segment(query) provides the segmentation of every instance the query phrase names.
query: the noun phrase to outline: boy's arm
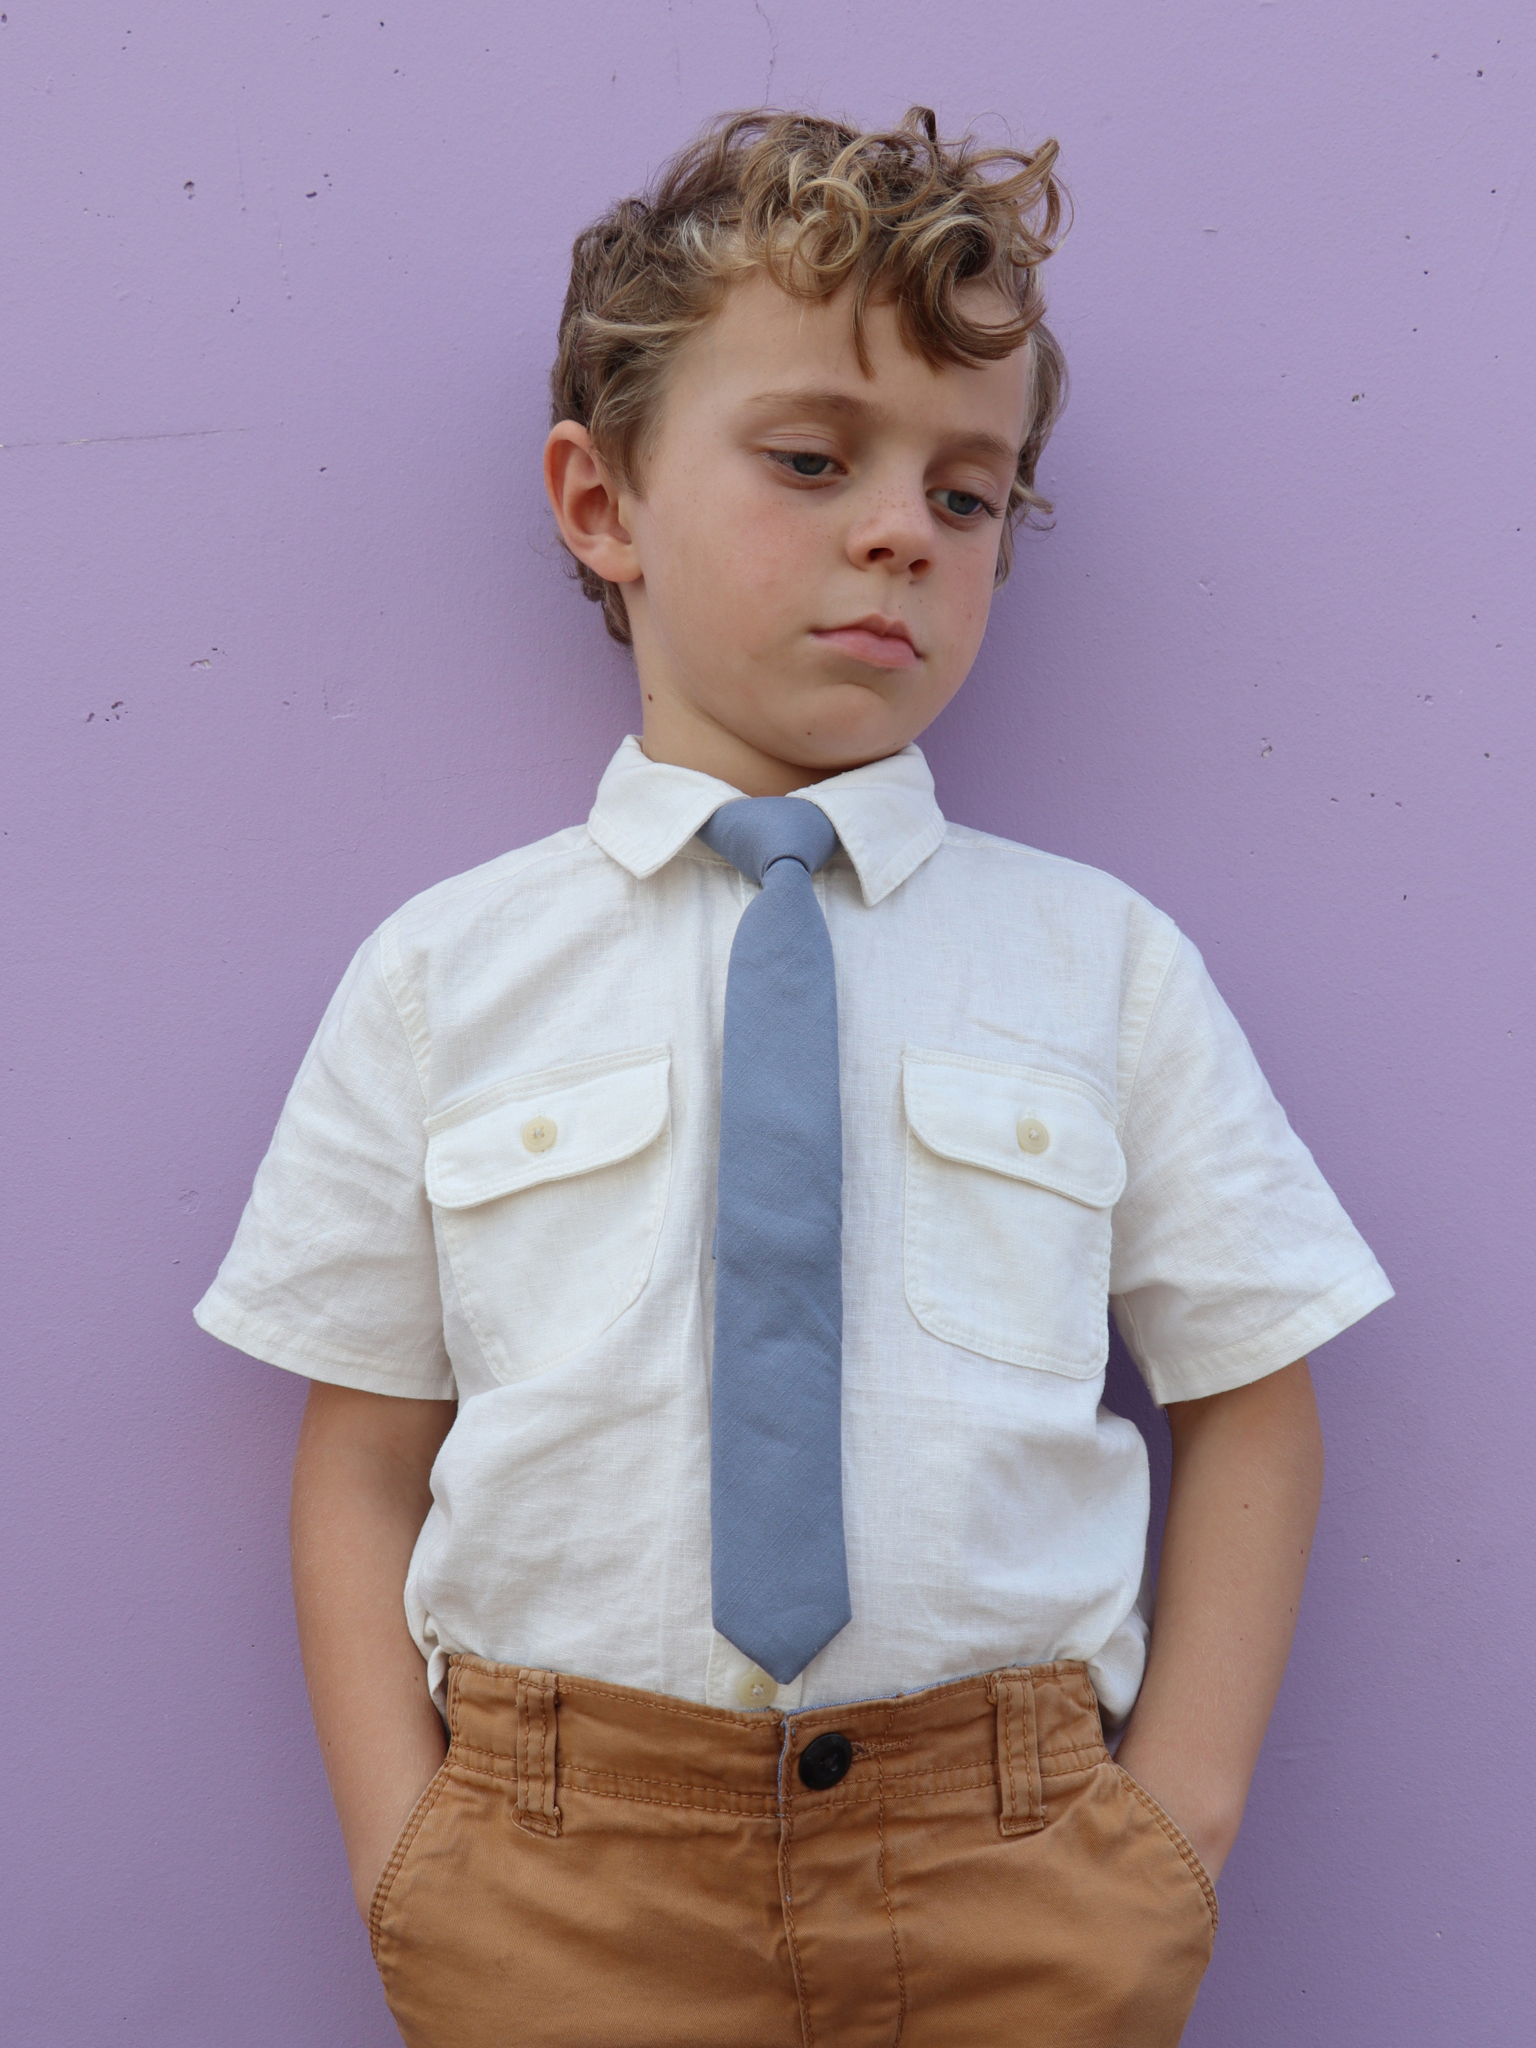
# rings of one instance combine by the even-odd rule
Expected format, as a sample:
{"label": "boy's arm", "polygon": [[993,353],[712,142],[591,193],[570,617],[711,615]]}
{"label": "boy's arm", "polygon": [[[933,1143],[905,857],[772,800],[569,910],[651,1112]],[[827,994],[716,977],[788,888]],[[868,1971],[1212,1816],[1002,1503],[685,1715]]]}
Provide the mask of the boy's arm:
{"label": "boy's arm", "polygon": [[314,1381],[309,1394],[295,1459],[291,1512],[292,1565],[300,1646],[315,1726],[340,1823],[359,1910],[366,1918],[375,1884],[415,1800],[441,1764],[446,1747],[443,1725],[426,1689],[424,1663],[407,1627],[402,1597],[410,1556],[430,1506],[429,1475],[434,1458],[455,1417],[455,1403],[390,1397]]}
{"label": "boy's arm", "polygon": [[1174,1465],[1147,1672],[1116,1760],[1178,1821],[1214,1879],[1235,1841],[1257,1757],[1289,1653],[1320,1499],[1323,1467],[1321,1431],[1307,1363],[1304,1358],[1262,1380],[1204,1399],[1168,1405]]}

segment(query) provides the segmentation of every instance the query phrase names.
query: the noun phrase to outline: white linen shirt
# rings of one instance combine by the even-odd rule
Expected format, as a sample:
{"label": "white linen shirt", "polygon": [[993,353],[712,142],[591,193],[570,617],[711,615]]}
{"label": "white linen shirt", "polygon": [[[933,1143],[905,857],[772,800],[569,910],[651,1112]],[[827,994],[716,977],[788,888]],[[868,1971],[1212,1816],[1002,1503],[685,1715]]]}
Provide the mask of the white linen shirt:
{"label": "white linen shirt", "polygon": [[1084,1658],[1111,1720],[1130,1711],[1144,1666],[1148,1466],[1138,1429],[1101,1405],[1109,1307],[1158,1402],[1198,1398],[1260,1378],[1306,1353],[1390,1296],[1387,1280],[1289,1126],[1192,945],[1144,899],[1103,873],[944,821],[917,747],[798,792],[832,819],[842,848],[816,879],[836,960],[844,1134],[843,1504],[853,1619],[791,1684],[779,1689],[711,1628],[709,1454],[712,1262],[723,1000],[731,939],[754,886],[694,836],[734,789],[702,773],[648,761],[631,737],[605,772],[589,820],[425,892],[386,922],[355,957],[302,1064],[228,1257],[195,1314],[204,1329],[262,1359],[313,1378],[391,1395],[459,1400],[405,1588],[408,1617],[439,1703],[450,1651],[599,1678],[714,1705],[809,1706],[891,1694],[1002,1666]]}

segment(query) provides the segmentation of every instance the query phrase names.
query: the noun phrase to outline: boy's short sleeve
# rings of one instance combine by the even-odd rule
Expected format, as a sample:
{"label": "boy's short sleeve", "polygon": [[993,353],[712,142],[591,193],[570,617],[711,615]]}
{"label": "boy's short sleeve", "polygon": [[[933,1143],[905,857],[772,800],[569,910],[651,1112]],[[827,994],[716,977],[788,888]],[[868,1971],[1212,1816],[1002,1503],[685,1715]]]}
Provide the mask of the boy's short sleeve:
{"label": "boy's short sleeve", "polygon": [[1391,1297],[1392,1287],[1273,1097],[1242,1032],[1212,982],[1194,945],[1179,938],[1153,1009],[1121,1126],[1128,1182],[1115,1212],[1110,1292],[1120,1332],[1159,1404],[1206,1397],[1262,1378],[1302,1356]]}
{"label": "boy's short sleeve", "polygon": [[193,1313],[208,1333],[269,1363],[315,1378],[372,1392],[415,1398],[453,1398],[454,1382],[445,1348],[434,1236],[424,1185],[424,1098],[412,1051],[383,971],[378,934],[361,948],[333,998],[295,1079],[231,1247],[214,1283]]}

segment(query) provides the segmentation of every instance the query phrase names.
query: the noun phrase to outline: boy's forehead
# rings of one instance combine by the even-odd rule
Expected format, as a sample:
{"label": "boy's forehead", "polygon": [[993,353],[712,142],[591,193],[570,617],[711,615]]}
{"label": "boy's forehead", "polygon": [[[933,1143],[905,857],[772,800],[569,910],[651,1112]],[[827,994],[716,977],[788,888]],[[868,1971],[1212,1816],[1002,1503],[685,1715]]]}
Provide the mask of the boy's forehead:
{"label": "boy's forehead", "polygon": [[[807,301],[790,295],[765,274],[754,274],[731,286],[718,310],[689,341],[696,368],[721,386],[721,396],[768,411],[788,405],[857,420],[945,396],[964,410],[1022,414],[1027,386],[1027,346],[995,362],[975,366],[928,362],[902,339],[897,308],[888,301],[873,301],[866,309],[864,326],[870,372],[861,365],[855,343],[852,290],[846,289],[827,300]],[[988,298],[995,302],[1000,325],[1013,310],[995,288],[979,284],[965,288],[984,306]]]}

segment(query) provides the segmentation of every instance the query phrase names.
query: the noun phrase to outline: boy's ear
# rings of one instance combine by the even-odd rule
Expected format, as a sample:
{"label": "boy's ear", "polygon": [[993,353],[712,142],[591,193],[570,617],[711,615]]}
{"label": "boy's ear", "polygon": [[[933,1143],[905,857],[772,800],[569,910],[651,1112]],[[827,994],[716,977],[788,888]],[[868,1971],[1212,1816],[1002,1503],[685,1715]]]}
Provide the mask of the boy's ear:
{"label": "boy's ear", "polygon": [[637,581],[642,576],[637,549],[620,516],[620,489],[593,445],[586,427],[569,420],[554,425],[545,444],[543,466],[546,489],[563,542],[574,556],[606,581],[623,584]]}

